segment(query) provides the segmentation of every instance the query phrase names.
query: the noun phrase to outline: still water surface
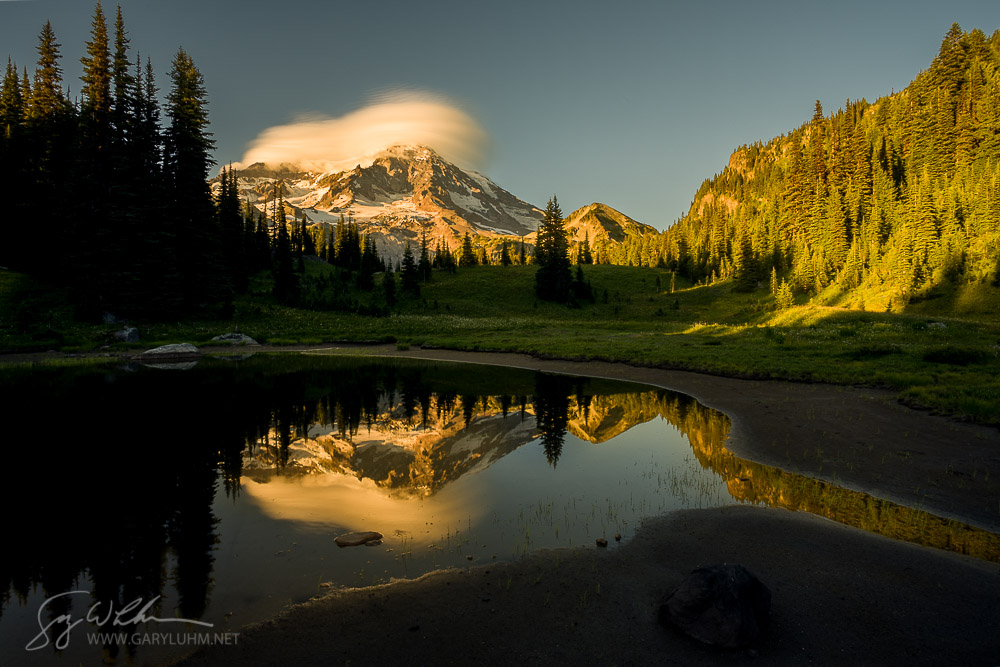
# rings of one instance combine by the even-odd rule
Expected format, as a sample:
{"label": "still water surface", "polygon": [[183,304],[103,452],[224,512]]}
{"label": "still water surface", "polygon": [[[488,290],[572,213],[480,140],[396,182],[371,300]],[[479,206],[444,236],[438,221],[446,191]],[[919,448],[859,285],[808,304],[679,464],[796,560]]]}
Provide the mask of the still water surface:
{"label": "still water surface", "polygon": [[[5,495],[7,548],[0,570],[4,594],[0,630],[3,664],[160,660],[190,650],[182,634],[226,633],[335,587],[367,586],[447,567],[465,567],[515,558],[537,549],[594,544],[605,537],[613,550],[630,538],[643,519],[676,509],[712,507],[741,502],[803,509],[882,533],[967,552],[997,553],[997,536],[830,485],[733,457],[724,446],[729,420],[683,394],[627,383],[480,366],[397,360],[262,356],[240,361],[207,360],[186,371],[132,366],[11,371],[2,381],[11,411],[7,456]],[[370,530],[385,535],[380,545],[338,549],[333,538],[345,532]],[[145,617],[192,619],[214,627],[177,623],[135,623],[136,609],[114,616],[136,599],[151,605]],[[96,605],[96,613],[65,633],[58,651],[58,634]],[[126,631],[126,637],[98,637],[107,631]]]}

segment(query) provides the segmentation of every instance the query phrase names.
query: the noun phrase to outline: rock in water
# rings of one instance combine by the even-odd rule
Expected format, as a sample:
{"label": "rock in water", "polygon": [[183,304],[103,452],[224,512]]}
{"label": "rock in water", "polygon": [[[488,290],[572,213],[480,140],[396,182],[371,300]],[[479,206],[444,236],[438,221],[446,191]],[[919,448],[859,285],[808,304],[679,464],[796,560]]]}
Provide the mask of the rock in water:
{"label": "rock in water", "polygon": [[705,643],[731,648],[745,647],[753,643],[767,623],[771,597],[769,589],[744,567],[737,564],[721,564],[694,570],[666,597],[659,614],[661,624],[678,628],[690,636]]}
{"label": "rock in water", "polygon": [[341,535],[335,538],[335,541],[339,547],[357,546],[383,539],[383,534],[373,531],[366,531],[364,532],[352,532]]}

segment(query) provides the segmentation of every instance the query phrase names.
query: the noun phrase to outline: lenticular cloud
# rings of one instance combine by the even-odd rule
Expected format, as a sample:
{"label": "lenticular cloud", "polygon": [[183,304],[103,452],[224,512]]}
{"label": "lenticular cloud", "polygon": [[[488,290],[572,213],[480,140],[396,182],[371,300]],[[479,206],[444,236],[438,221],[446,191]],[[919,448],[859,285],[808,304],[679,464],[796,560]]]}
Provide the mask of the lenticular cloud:
{"label": "lenticular cloud", "polygon": [[337,171],[367,165],[378,152],[395,145],[429,146],[447,160],[466,167],[480,168],[490,141],[487,134],[471,116],[442,98],[423,93],[393,92],[381,96],[365,107],[337,118],[309,116],[290,124],[268,128],[252,141],[239,167],[261,162],[274,167],[284,164],[295,165],[310,171]]}

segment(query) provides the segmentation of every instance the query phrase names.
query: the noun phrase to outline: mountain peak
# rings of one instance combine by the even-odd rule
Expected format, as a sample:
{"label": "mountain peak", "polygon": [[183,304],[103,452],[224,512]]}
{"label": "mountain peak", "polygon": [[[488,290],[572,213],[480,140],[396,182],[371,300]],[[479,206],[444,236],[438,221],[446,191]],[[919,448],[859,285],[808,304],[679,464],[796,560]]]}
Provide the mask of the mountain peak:
{"label": "mountain peak", "polygon": [[618,242],[624,241],[626,235],[641,235],[645,233],[655,233],[656,229],[648,225],[636,221],[612,207],[602,203],[595,202],[578,209],[569,214],[565,219],[565,228],[573,234],[574,240],[581,241],[586,237],[592,242],[602,237]]}
{"label": "mountain peak", "polygon": [[410,145],[398,144],[389,147],[376,154],[376,159],[379,157],[392,157],[408,159],[421,159],[436,158],[440,159],[440,157],[432,148],[421,145]]}
{"label": "mountain peak", "polygon": [[357,221],[365,234],[374,239],[382,256],[399,259],[406,244],[418,243],[424,234],[433,248],[441,240],[456,250],[466,233],[479,238],[476,244],[499,247],[499,236],[527,236],[536,230],[543,217],[538,208],[519,199],[478,173],[464,170],[449,162],[427,145],[392,145],[350,170],[322,174],[269,170],[258,164],[238,173],[241,200],[248,199],[263,211],[273,195],[274,182],[281,181],[288,213],[299,219],[304,215],[311,224],[337,224],[342,217]]}

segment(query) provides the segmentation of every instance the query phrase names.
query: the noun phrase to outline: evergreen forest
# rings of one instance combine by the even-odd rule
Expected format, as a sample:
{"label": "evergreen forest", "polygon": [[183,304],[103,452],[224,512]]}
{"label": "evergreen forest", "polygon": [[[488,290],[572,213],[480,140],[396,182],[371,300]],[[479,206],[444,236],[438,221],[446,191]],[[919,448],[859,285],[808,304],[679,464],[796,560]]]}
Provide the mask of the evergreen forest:
{"label": "evergreen forest", "polygon": [[629,238],[611,263],[666,267],[696,283],[710,284],[731,280],[737,292],[767,287],[787,306],[798,295],[807,295],[821,303],[873,310],[902,310],[912,301],[934,297],[935,291],[965,284],[1000,286],[1000,31],[988,37],[980,30],[965,32],[956,23],[949,29],[933,62],[905,89],[874,101],[849,100],[836,113],[826,114],[817,100],[811,120],[786,135],[738,148],[722,172],[702,183],[687,214],[662,233]]}

